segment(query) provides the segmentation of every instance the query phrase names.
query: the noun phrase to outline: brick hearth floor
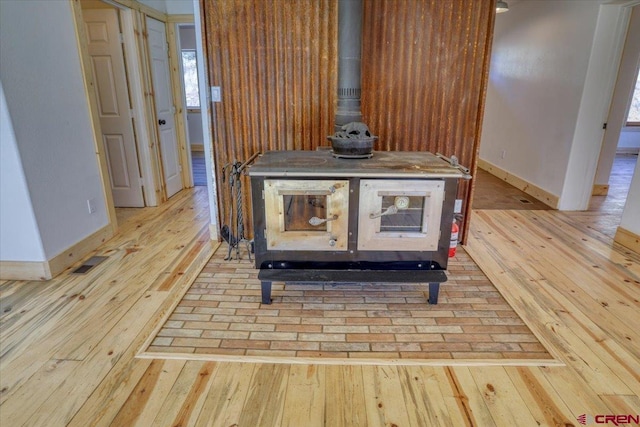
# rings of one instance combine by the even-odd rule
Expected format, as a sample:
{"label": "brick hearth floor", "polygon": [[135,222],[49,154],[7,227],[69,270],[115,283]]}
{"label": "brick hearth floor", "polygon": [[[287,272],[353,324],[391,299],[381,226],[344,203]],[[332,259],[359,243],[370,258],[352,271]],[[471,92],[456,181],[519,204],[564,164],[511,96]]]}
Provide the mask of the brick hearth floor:
{"label": "brick hearth floor", "polygon": [[251,356],[285,358],[307,357],[314,358],[421,359],[516,359],[553,360],[551,356],[462,248],[449,263],[448,282],[441,285],[439,305],[428,305],[428,284],[355,284],[339,285],[317,284],[308,285],[273,283],[272,305],[262,305],[260,301],[260,283],[257,279],[257,271],[248,260],[223,261],[227,248],[222,245],[196,279],[147,349],[146,353],[180,353],[188,357],[197,354]]}

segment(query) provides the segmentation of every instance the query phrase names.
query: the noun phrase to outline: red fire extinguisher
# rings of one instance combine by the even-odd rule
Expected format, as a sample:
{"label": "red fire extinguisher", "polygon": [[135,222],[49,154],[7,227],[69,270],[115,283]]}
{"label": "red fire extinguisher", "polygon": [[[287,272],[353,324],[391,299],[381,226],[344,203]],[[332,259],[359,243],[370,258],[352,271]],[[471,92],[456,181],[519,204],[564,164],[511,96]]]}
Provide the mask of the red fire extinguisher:
{"label": "red fire extinguisher", "polygon": [[450,242],[449,255],[448,255],[450,258],[455,256],[458,242],[459,231],[459,227],[457,223],[455,218],[453,219],[451,237]]}

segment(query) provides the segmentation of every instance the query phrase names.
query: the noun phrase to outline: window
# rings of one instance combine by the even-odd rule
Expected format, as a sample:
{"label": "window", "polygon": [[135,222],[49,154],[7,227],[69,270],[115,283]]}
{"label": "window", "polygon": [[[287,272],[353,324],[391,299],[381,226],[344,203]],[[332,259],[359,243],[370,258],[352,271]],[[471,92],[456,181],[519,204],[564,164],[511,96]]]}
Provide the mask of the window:
{"label": "window", "polygon": [[640,71],[637,77],[635,88],[628,115],[627,120],[627,126],[640,126]]}
{"label": "window", "polygon": [[187,109],[200,109],[200,103],[198,85],[196,50],[182,50],[182,61],[184,81],[185,97],[186,105]]}

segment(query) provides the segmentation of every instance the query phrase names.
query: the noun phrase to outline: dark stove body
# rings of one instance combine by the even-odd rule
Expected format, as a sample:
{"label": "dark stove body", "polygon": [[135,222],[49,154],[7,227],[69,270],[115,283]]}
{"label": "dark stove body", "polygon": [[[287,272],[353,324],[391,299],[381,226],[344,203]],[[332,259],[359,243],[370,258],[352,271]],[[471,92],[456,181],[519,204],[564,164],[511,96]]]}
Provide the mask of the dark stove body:
{"label": "dark stove body", "polygon": [[458,181],[469,176],[429,152],[375,152],[371,159],[337,159],[327,150],[317,151],[281,151],[264,153],[249,169],[252,191],[255,259],[262,285],[262,303],[271,303],[271,285],[273,281],[296,282],[338,282],[429,283],[429,304],[437,303],[439,284],[445,281],[452,222]]}

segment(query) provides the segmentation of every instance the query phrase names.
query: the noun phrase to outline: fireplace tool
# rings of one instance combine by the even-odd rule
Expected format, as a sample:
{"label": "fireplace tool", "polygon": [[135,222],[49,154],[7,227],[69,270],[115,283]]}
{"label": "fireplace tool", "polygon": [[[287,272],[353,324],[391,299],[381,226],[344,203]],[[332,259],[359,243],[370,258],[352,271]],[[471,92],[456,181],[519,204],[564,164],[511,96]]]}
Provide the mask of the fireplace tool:
{"label": "fireplace tool", "polygon": [[221,235],[228,245],[228,253],[224,260],[231,260],[233,251],[235,248],[235,259],[239,259],[240,244],[245,243],[249,259],[252,262],[251,251],[251,242],[245,237],[244,232],[243,202],[242,183],[241,175],[246,166],[254,160],[260,153],[255,153],[246,162],[242,163],[238,161],[228,164],[223,167],[223,183],[225,182],[228,169],[229,178],[230,198],[231,202],[229,206],[229,223],[222,226],[221,231]]}

